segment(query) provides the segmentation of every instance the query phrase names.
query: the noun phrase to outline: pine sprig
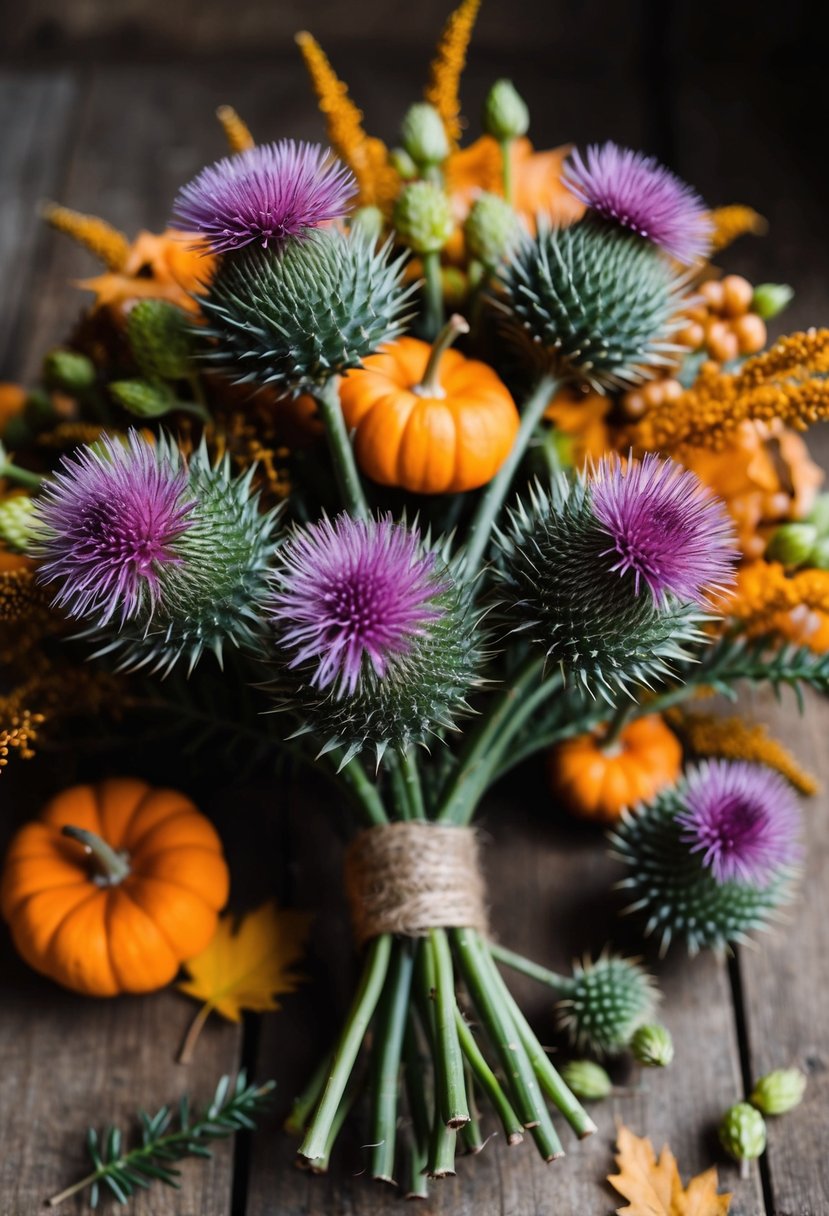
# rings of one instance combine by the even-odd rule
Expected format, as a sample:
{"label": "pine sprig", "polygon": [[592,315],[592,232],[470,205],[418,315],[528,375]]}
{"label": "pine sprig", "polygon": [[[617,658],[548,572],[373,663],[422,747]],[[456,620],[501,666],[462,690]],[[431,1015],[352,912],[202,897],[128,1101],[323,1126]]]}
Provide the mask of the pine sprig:
{"label": "pine sprig", "polygon": [[88,1187],[90,1208],[97,1208],[102,1188],[107,1188],[120,1204],[125,1204],[137,1189],[148,1189],[154,1181],[179,1189],[180,1172],[173,1164],[188,1157],[208,1158],[212,1155],[207,1142],[228,1137],[241,1130],[256,1130],[254,1117],[264,1111],[275,1083],[270,1080],[261,1085],[248,1085],[245,1071],[240,1071],[233,1085],[228,1075],[220,1079],[211,1102],[198,1117],[192,1119],[188,1097],[184,1095],[176,1108],[164,1106],[153,1116],[142,1110],[137,1113],[141,1128],[141,1143],[127,1152],[122,1152],[122,1133],[116,1126],[110,1126],[100,1133],[94,1128],[89,1128],[86,1139],[87,1149],[94,1168],[88,1175],[48,1200],[48,1205],[54,1207]]}

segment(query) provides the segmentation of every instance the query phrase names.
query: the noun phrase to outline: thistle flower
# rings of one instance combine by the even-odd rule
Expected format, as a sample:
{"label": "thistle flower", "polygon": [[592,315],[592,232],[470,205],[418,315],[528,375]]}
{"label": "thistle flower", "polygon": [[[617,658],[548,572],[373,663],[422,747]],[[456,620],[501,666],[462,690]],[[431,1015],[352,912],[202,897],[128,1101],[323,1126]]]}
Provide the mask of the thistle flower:
{"label": "thistle flower", "polygon": [[588,147],[585,158],[575,150],[564,167],[563,180],[573,194],[597,215],[635,233],[663,250],[678,261],[689,265],[706,255],[710,249],[712,228],[706,207],[697,193],[653,158],[609,142]]}
{"label": "thistle flower", "polygon": [[645,932],[659,934],[663,954],[675,938],[684,939],[692,955],[704,947],[721,951],[731,944],[744,942],[751,931],[765,928],[779,907],[789,901],[795,869],[797,820],[792,795],[781,776],[745,762],[715,761],[690,769],[685,779],[633,813],[626,812],[610,838],[616,855],[628,867],[629,875],[618,885],[634,897],[626,911],[646,914]]}
{"label": "thistle flower", "polygon": [[269,610],[283,671],[276,685],[283,706],[304,714],[305,725],[299,729],[328,737],[327,751],[341,745],[349,757],[371,742],[381,756],[387,745],[407,746],[448,725],[464,703],[463,696],[474,677],[475,655],[471,627],[460,594],[441,556],[424,545],[418,532],[386,519],[362,521],[343,515],[298,529],[280,550]]}
{"label": "thistle flower", "polygon": [[687,646],[698,641],[703,587],[723,580],[733,559],[726,516],[694,476],[670,462],[654,460],[640,466],[602,460],[594,476],[559,477],[547,491],[537,487],[511,512],[507,529],[497,536],[501,552],[500,576],[520,628],[571,678],[612,703],[620,691],[669,675],[672,663],[688,658]]}
{"label": "thistle flower", "polygon": [[703,488],[697,477],[677,464],[648,453],[642,460],[623,463],[615,457],[601,459],[592,481],[592,504],[594,515],[613,541],[606,553],[614,559],[613,569],[622,574],[632,572],[636,594],[645,583],[656,605],[667,603],[671,597],[702,605],[706,603],[705,589],[721,589],[729,580],[736,558],[733,527],[723,504]]}
{"label": "thistle flower", "polygon": [[208,357],[241,379],[272,384],[290,393],[312,392],[334,375],[360,365],[363,358],[403,332],[406,306],[415,285],[405,288],[401,284],[403,257],[390,261],[390,243],[376,249],[374,235],[359,229],[347,235],[333,229],[319,230],[306,241],[289,241],[281,252],[248,251],[223,263],[200,304],[207,323],[203,330],[216,345]]}
{"label": "thistle flower", "polygon": [[778,869],[795,861],[797,856],[795,842],[799,821],[798,807],[789,785],[779,774],[754,763],[715,760],[701,764],[687,776],[684,793],[684,810],[677,815],[677,822],[683,826],[682,841],[690,846],[691,853],[702,853],[702,862],[720,884],[735,880],[762,884]]}
{"label": "thistle flower", "polygon": [[101,644],[98,653],[120,652],[123,667],[150,666],[168,671],[183,654],[188,654],[191,670],[205,649],[212,649],[221,662],[223,644],[254,645],[273,541],[275,513],[260,514],[257,495],[251,493],[251,472],[234,480],[227,459],[212,467],[203,446],[186,464],[175,446],[163,438],[154,445],[132,430],[124,444],[109,437],[66,458],[36,502],[36,553],[42,560],[40,580],[57,586],[54,603],[71,617],[88,623],[86,635]]}
{"label": "thistle flower", "polygon": [[213,253],[227,253],[254,243],[266,248],[283,243],[287,238],[300,237],[322,224],[343,217],[357,188],[353,175],[322,146],[287,140],[256,146],[207,167],[181,189],[174,203],[174,224],[186,232],[198,232]]}
{"label": "thistle flower", "polygon": [[558,1022],[576,1048],[602,1055],[613,1055],[625,1050],[638,1027],[652,1019],[659,997],[652,978],[635,960],[604,954],[595,960],[577,964],[572,978],[562,989],[565,998],[556,1007]]}

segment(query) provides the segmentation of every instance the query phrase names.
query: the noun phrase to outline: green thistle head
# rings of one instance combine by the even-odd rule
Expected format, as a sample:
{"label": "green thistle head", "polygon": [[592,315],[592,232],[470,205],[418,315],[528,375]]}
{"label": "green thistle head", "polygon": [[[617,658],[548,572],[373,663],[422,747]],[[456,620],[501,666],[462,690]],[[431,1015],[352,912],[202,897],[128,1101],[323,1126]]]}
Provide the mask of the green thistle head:
{"label": "green thistle head", "polygon": [[719,1129],[719,1139],[726,1152],[734,1159],[742,1164],[759,1158],[766,1148],[766,1126],[762,1114],[747,1102],[741,1102],[730,1107],[723,1117]]}
{"label": "green thistle head", "polygon": [[164,300],[147,299],[138,302],[130,311],[127,323],[127,335],[133,356],[143,375],[150,379],[177,380],[192,374],[196,347],[196,339],[191,322],[181,309]]}
{"label": "green thistle head", "polygon": [[586,1101],[600,1101],[609,1096],[613,1088],[611,1079],[605,1069],[593,1061],[584,1059],[568,1061],[561,1069],[561,1076],[567,1086],[577,1098]]}
{"label": "green thistle head", "polygon": [[520,238],[522,229],[517,214],[505,199],[490,193],[482,193],[474,201],[464,225],[464,233],[467,250],[470,256],[482,263],[485,268],[492,270]]}
{"label": "green thistle head", "polygon": [[674,1046],[671,1034],[666,1027],[658,1023],[648,1023],[639,1027],[634,1034],[630,1045],[633,1056],[641,1064],[647,1067],[666,1067],[671,1063],[674,1057]]}
{"label": "green thistle head", "polygon": [[667,363],[677,349],[670,339],[677,327],[681,298],[687,280],[657,248],[635,234],[591,217],[565,228],[552,228],[541,222],[536,236],[525,234],[499,272],[501,291],[499,299],[506,316],[508,329],[530,340],[543,353],[554,375],[606,392],[638,384]]}
{"label": "green thistle head", "polygon": [[390,260],[390,244],[376,249],[373,236],[359,229],[349,234],[323,228],[300,240],[291,240],[276,248],[247,250],[223,260],[200,305],[207,322],[205,335],[215,343],[208,359],[235,370],[237,379],[272,384],[293,394],[317,389],[332,376],[360,365],[362,359],[402,332],[406,319],[404,315],[412,289],[401,286],[403,259]]}
{"label": "green thistle head", "polygon": [[393,225],[400,238],[415,253],[421,255],[439,252],[451,237],[454,223],[449,199],[441,188],[429,181],[416,181],[404,187],[394,208]]}
{"label": "green thistle head", "polygon": [[773,1116],[784,1114],[797,1107],[802,1100],[807,1084],[807,1076],[797,1068],[776,1069],[759,1079],[754,1086],[750,1098],[750,1103],[764,1115]]}
{"label": "green thistle head", "polygon": [[30,547],[33,539],[34,503],[31,498],[24,494],[5,498],[0,503],[0,540],[9,549],[15,552],[26,553]]}
{"label": "green thistle head", "polygon": [[604,954],[595,961],[577,965],[572,978],[563,990],[564,998],[556,1005],[559,1024],[576,1048],[602,1055],[618,1054],[628,1048],[632,1036],[639,1026],[651,1020],[659,997],[652,978],[635,960]]}

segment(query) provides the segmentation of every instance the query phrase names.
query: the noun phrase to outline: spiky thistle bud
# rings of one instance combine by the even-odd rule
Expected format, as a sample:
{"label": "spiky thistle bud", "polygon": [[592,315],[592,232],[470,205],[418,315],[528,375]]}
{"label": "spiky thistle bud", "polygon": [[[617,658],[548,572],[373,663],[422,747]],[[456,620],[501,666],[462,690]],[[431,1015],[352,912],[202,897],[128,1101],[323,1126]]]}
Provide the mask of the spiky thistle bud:
{"label": "spiky thistle bud", "polygon": [[212,466],[203,447],[185,463],[176,446],[163,438],[155,445],[133,430],[125,444],[107,437],[92,447],[83,448],[66,458],[36,500],[36,555],[41,558],[40,580],[56,587],[54,605],[88,626],[86,635],[101,643],[101,651],[119,653],[124,667],[145,666],[167,671],[184,655],[193,667],[205,650],[212,650],[221,661],[223,644],[254,645],[273,546],[275,513],[260,514],[257,495],[251,492],[252,471],[234,480],[227,459]]}
{"label": "spiky thistle bud", "polygon": [[410,107],[403,121],[401,129],[401,140],[403,147],[417,167],[423,170],[427,170],[443,163],[449,155],[450,148],[443,121],[437,110],[430,103],[416,103]]}
{"label": "spiky thistle bud", "polygon": [[605,1055],[617,1054],[627,1049],[633,1034],[640,1025],[651,1020],[659,997],[651,976],[634,960],[603,954],[594,962],[587,961],[576,966],[573,976],[562,989],[563,997],[556,1007],[558,1023],[578,1049]]}
{"label": "spiky thistle bud", "polygon": [[485,132],[500,143],[524,136],[529,128],[530,117],[528,107],[512,83],[506,79],[499,79],[490,89],[485,99],[482,116],[482,124]]}
{"label": "spiky thistle bud", "polygon": [[600,1101],[609,1096],[612,1091],[612,1082],[606,1070],[600,1065],[590,1060],[573,1060],[564,1064],[561,1069],[561,1076],[567,1086],[577,1098],[586,1101]]}
{"label": "spiky thistle bud", "polygon": [[511,513],[505,530],[498,536],[501,558],[500,574],[515,627],[516,619],[533,644],[543,647],[552,662],[561,666],[566,676],[612,703],[620,692],[669,674],[672,664],[687,658],[686,646],[699,640],[698,626],[708,590],[728,580],[735,557],[731,526],[723,506],[704,489],[694,474],[673,463],[648,454],[641,462],[622,463],[616,458],[602,459],[592,476],[558,477],[546,491],[537,486]]}
{"label": "spiky thistle bud", "polygon": [[552,228],[542,221],[535,236],[525,233],[499,271],[501,290],[499,302],[505,312],[507,329],[532,341],[544,355],[553,373],[565,380],[585,384],[602,393],[638,384],[674,358],[678,349],[670,339],[676,330],[686,280],[656,248],[633,233],[587,218],[565,228]]}
{"label": "spiky thistle bud", "polygon": [[422,255],[439,252],[447,243],[453,232],[454,223],[449,199],[441,188],[429,181],[418,181],[405,186],[398,197],[393,214],[393,225],[402,241],[417,254]]}
{"label": "spiky thistle bud", "polygon": [[288,242],[280,251],[247,251],[222,264],[200,306],[207,322],[205,335],[215,341],[215,350],[206,357],[230,369],[238,379],[271,384],[294,395],[317,389],[332,376],[360,365],[363,358],[394,338],[405,328],[405,310],[413,288],[405,289],[401,282],[403,259],[390,260],[390,244],[376,250],[373,239],[359,230],[348,235],[327,228],[304,240]]}
{"label": "spiky thistle bud", "polygon": [[134,380],[112,381],[108,387],[111,396],[124,410],[140,418],[157,418],[165,415],[175,408],[176,400],[168,386],[162,383],[133,379]]}
{"label": "spiky thistle bud", "polygon": [[92,387],[96,380],[96,370],[92,360],[80,352],[59,348],[51,351],[44,360],[43,369],[44,380],[48,386],[71,394],[84,392]]}
{"label": "spiky thistle bud", "polygon": [[659,934],[663,953],[674,939],[684,939],[692,955],[704,947],[720,950],[744,940],[751,931],[764,928],[776,909],[788,900],[798,852],[799,813],[790,787],[781,776],[759,765],[717,759],[691,768],[683,781],[632,813],[626,813],[611,837],[616,855],[628,866],[629,876],[619,885],[632,895],[630,910],[640,911],[647,917],[645,932]]}
{"label": "spiky thistle bud", "polygon": [[772,319],[785,309],[791,301],[794,295],[792,287],[786,284],[779,284],[768,283],[757,285],[754,289],[750,310],[758,315],[764,320]]}
{"label": "spiky thistle bud", "polygon": [[127,335],[133,356],[143,375],[150,379],[178,380],[192,374],[196,346],[191,324],[183,311],[167,301],[156,299],[146,299],[138,302],[130,311],[127,323]]}
{"label": "spiky thistle bud", "polygon": [[34,506],[31,498],[24,494],[19,494],[11,497],[6,497],[0,500],[0,541],[9,549],[16,552],[25,553],[31,545]]}
{"label": "spiky thistle bud", "polygon": [[748,1174],[748,1163],[760,1157],[766,1148],[766,1126],[762,1114],[747,1102],[738,1102],[727,1110],[719,1126],[719,1139],[726,1152],[740,1164],[743,1176]]}
{"label": "spiky thistle bud", "polygon": [[280,672],[274,687],[280,704],[304,721],[299,730],[327,741],[324,750],[343,749],[343,764],[365,746],[374,746],[380,757],[388,746],[404,749],[452,726],[475,675],[478,658],[473,617],[441,554],[427,547],[416,530],[385,519],[362,521],[344,515],[296,530],[279,551],[269,609]]}
{"label": "spiky thistle bud", "polygon": [[507,201],[499,196],[484,192],[477,197],[470,210],[464,225],[464,234],[468,256],[480,261],[489,271],[496,266],[520,237],[521,227],[517,214]]}
{"label": "spiky thistle bud", "polygon": [[797,1107],[802,1100],[807,1084],[806,1075],[797,1068],[775,1070],[763,1076],[756,1082],[749,1100],[763,1115],[770,1116],[782,1115]]}
{"label": "spiky thistle bud", "polygon": [[674,1046],[671,1034],[666,1027],[658,1023],[649,1023],[638,1027],[631,1040],[630,1048],[635,1059],[641,1064],[648,1067],[665,1067],[671,1064],[674,1057]]}

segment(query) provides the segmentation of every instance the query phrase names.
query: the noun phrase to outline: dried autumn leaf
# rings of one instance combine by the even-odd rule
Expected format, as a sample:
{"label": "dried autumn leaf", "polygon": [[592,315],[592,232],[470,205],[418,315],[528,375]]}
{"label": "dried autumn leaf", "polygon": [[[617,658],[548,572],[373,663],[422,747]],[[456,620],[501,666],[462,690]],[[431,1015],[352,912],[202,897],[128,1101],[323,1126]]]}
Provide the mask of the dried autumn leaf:
{"label": "dried autumn leaf", "polygon": [[280,910],[274,902],[269,902],[239,920],[229,914],[222,917],[211,943],[199,956],[185,964],[190,978],[178,985],[179,990],[201,1002],[201,1007],[187,1033],[178,1058],[181,1063],[189,1062],[199,1034],[210,1014],[215,1011],[230,1021],[239,1022],[243,1010],[262,1012],[279,1009],[278,995],[295,991],[302,978],[292,969],[303,953],[311,918],[307,913],[291,910]]}
{"label": "dried autumn leaf", "polygon": [[717,1194],[717,1169],[712,1168],[693,1178],[687,1188],[683,1188],[676,1161],[669,1147],[664,1145],[658,1161],[650,1140],[638,1137],[622,1124],[618,1127],[616,1163],[621,1173],[608,1176],[608,1181],[628,1202],[628,1206],[616,1210],[619,1216],[726,1216],[729,1210],[731,1194]]}

